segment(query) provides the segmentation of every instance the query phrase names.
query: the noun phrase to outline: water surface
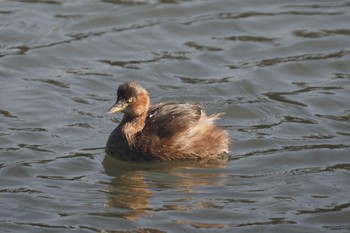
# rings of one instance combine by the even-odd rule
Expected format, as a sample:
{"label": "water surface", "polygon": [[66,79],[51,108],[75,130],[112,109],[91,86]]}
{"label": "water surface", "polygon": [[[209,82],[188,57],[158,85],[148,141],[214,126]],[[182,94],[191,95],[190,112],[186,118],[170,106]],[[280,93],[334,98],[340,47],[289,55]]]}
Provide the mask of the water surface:
{"label": "water surface", "polygon": [[[260,232],[350,232],[350,197],[350,101],[350,2],[337,0],[305,1],[187,0],[88,0],[84,1],[62,0],[0,1],[0,228],[2,232]],[[116,88],[121,82],[136,80],[148,89],[153,101],[201,102],[209,113],[226,112],[217,123],[227,129],[233,142],[229,162],[225,165],[200,166],[190,163],[128,164],[105,156],[104,147],[109,134],[118,123],[122,115],[107,116],[106,111],[115,101]]]}

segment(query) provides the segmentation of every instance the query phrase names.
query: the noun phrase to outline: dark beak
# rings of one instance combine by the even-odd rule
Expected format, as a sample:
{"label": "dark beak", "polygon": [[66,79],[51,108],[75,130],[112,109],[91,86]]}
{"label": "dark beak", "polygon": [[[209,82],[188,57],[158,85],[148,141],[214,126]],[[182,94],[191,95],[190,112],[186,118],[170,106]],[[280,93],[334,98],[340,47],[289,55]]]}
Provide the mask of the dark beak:
{"label": "dark beak", "polygon": [[118,101],[108,110],[108,114],[117,113],[117,112],[121,112],[128,107],[128,104],[124,102],[118,102]]}

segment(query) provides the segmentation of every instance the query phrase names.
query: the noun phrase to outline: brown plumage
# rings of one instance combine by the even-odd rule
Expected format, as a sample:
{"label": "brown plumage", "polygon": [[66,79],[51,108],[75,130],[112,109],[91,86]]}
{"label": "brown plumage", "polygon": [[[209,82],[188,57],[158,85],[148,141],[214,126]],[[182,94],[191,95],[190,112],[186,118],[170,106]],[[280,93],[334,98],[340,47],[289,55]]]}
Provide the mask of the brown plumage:
{"label": "brown plumage", "polygon": [[107,154],[122,160],[133,161],[158,161],[181,160],[204,160],[223,159],[227,153],[230,142],[227,131],[212,124],[220,114],[212,115],[208,117],[203,110],[202,106],[198,104],[176,103],[160,103],[150,106],[150,101],[148,93],[143,87],[134,82],[128,82],[119,86],[117,93],[117,101],[113,107],[109,110],[109,113],[121,112],[125,113],[120,123],[111,133],[107,142],[106,149]]}

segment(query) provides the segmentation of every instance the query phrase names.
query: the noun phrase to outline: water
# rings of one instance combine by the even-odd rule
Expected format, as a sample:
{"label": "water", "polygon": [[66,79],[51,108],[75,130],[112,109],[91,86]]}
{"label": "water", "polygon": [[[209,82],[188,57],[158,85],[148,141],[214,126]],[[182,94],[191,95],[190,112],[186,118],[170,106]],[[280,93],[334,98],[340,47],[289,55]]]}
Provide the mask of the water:
{"label": "water", "polygon": [[[147,0],[93,0],[79,1],[67,0],[31,1],[0,1],[0,232],[292,232],[350,232],[350,160],[349,156],[350,136],[350,2],[337,0],[274,1],[219,0],[215,1]],[[116,86],[127,80],[136,80],[148,89],[153,102],[163,101],[202,102],[208,113],[221,112],[227,113],[217,123],[227,129],[233,142],[229,162],[225,165],[199,166],[190,163],[128,164],[104,156],[104,146],[109,134],[120,120],[121,115],[107,116],[106,111],[115,101]]]}

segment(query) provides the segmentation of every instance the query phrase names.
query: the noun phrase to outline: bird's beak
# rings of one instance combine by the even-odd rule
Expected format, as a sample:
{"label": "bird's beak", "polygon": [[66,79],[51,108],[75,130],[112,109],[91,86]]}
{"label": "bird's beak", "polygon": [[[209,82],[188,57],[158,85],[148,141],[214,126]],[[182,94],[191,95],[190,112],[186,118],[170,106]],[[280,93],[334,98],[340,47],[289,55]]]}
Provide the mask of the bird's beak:
{"label": "bird's beak", "polygon": [[108,114],[114,114],[112,113],[122,112],[124,110],[128,107],[128,103],[122,102],[118,102],[118,101],[108,110]]}

